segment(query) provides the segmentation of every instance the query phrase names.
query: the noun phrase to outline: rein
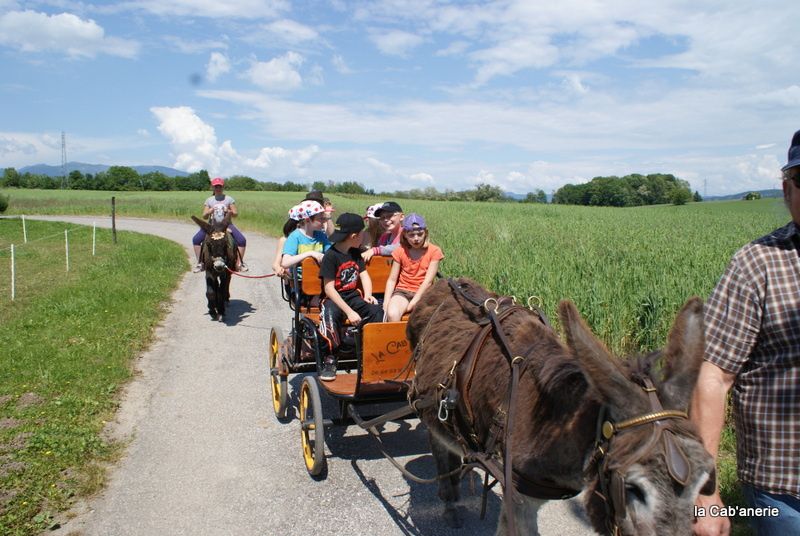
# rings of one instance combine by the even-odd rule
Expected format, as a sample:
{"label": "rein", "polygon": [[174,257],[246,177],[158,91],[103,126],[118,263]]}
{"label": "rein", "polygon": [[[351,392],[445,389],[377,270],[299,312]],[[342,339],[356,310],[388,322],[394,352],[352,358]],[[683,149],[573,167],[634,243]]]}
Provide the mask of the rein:
{"label": "rein", "polygon": [[240,277],[254,279],[260,279],[270,277],[277,275],[276,273],[267,274],[263,275],[245,275],[233,270],[226,266],[226,270],[231,274],[236,275]]}

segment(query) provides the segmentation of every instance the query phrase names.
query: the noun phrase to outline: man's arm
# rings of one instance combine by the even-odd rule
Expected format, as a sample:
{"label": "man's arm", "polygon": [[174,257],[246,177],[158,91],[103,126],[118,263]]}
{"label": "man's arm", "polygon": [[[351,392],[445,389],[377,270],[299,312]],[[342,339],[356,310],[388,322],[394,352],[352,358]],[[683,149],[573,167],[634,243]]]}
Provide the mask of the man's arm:
{"label": "man's arm", "polygon": [[[711,363],[704,361],[701,366],[692,400],[690,406],[690,419],[695,424],[704,446],[716,461],[721,435],[725,420],[725,413],[727,394],[734,382],[736,376],[732,373],[726,371]],[[730,520],[724,516],[717,517],[708,515],[698,518],[693,530],[696,536],[716,536],[730,534]],[[704,508],[707,513],[710,506],[717,505],[722,506],[717,479],[717,486],[712,496],[699,495],[696,501],[696,505]]]}

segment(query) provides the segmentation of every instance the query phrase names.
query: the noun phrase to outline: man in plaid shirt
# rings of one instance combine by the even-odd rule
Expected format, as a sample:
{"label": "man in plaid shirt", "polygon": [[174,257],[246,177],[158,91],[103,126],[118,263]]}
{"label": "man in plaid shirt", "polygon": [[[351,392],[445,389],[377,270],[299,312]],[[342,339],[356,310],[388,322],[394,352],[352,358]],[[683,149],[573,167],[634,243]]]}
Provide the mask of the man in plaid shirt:
{"label": "man in plaid shirt", "polygon": [[[727,392],[733,387],[732,401],[736,427],[738,474],[748,506],[765,509],[749,519],[760,535],[800,534],[800,130],[793,137],[787,164],[782,168],[784,199],[792,218],[790,223],[745,246],[735,254],[708,301],[705,308],[706,352],[691,405],[690,414],[708,451],[716,457],[725,418]],[[693,532],[701,536],[729,534],[730,523],[724,512],[716,516],[722,504],[718,490],[711,496],[699,496],[696,505],[706,516],[698,516]]]}

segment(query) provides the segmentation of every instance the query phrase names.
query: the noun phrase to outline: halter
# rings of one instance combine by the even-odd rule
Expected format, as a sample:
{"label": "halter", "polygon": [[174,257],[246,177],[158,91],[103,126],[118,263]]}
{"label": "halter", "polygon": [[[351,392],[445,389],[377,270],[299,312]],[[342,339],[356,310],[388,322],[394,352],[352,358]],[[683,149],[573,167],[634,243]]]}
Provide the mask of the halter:
{"label": "halter", "polygon": [[[673,481],[681,486],[687,486],[690,469],[688,459],[673,437],[674,432],[664,427],[663,421],[671,419],[688,419],[688,415],[685,411],[675,410],[664,410],[658,397],[656,389],[649,378],[642,378],[640,387],[647,393],[652,412],[616,422],[607,418],[608,407],[604,406],[599,410],[594,453],[586,465],[586,473],[596,467],[600,491],[594,491],[602,500],[605,508],[607,529],[614,536],[621,534],[621,523],[627,516],[626,488],[624,476],[624,471],[661,444],[664,451],[668,472]],[[622,463],[616,465],[611,458],[614,438],[618,435],[634,428],[653,423],[653,434],[648,442]]]}

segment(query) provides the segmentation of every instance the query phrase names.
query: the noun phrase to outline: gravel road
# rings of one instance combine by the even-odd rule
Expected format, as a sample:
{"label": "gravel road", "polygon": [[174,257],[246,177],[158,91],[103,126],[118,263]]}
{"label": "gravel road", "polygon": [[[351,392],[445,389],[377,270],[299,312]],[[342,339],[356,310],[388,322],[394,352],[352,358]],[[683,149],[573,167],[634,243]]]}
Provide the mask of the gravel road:
{"label": "gravel road", "polygon": [[[355,426],[326,430],[327,473],[318,479],[309,478],[301,457],[298,419],[282,425],[273,415],[269,393],[266,350],[271,326],[289,331],[290,313],[275,278],[255,279],[233,278],[229,311],[224,322],[215,322],[206,314],[204,275],[186,272],[173,296],[168,315],[157,329],[154,344],[135,361],[136,377],[126,388],[111,433],[127,442],[126,454],[109,473],[108,485],[101,494],[77,505],[49,535],[149,536],[184,535],[304,535],[317,533],[351,535],[494,535],[501,503],[496,494],[489,495],[487,520],[479,521],[480,489],[478,481],[463,483],[462,513],[466,528],[456,532],[440,522],[441,505],[434,486],[409,482],[382,457],[369,438]],[[399,424],[388,423],[384,434],[389,449],[409,470],[432,477],[433,463],[427,449],[427,435],[416,419]],[[576,500],[546,504],[540,520],[541,534],[590,534]],[[161,236],[182,244],[193,262],[190,240],[197,227],[192,224],[127,218],[118,220],[116,228]],[[251,275],[268,274],[276,239],[249,231],[247,259]],[[45,219],[110,227],[109,218],[73,217],[41,217]],[[296,393],[302,378],[298,375],[290,377],[290,388]],[[332,416],[336,406],[326,399],[324,415]]]}

